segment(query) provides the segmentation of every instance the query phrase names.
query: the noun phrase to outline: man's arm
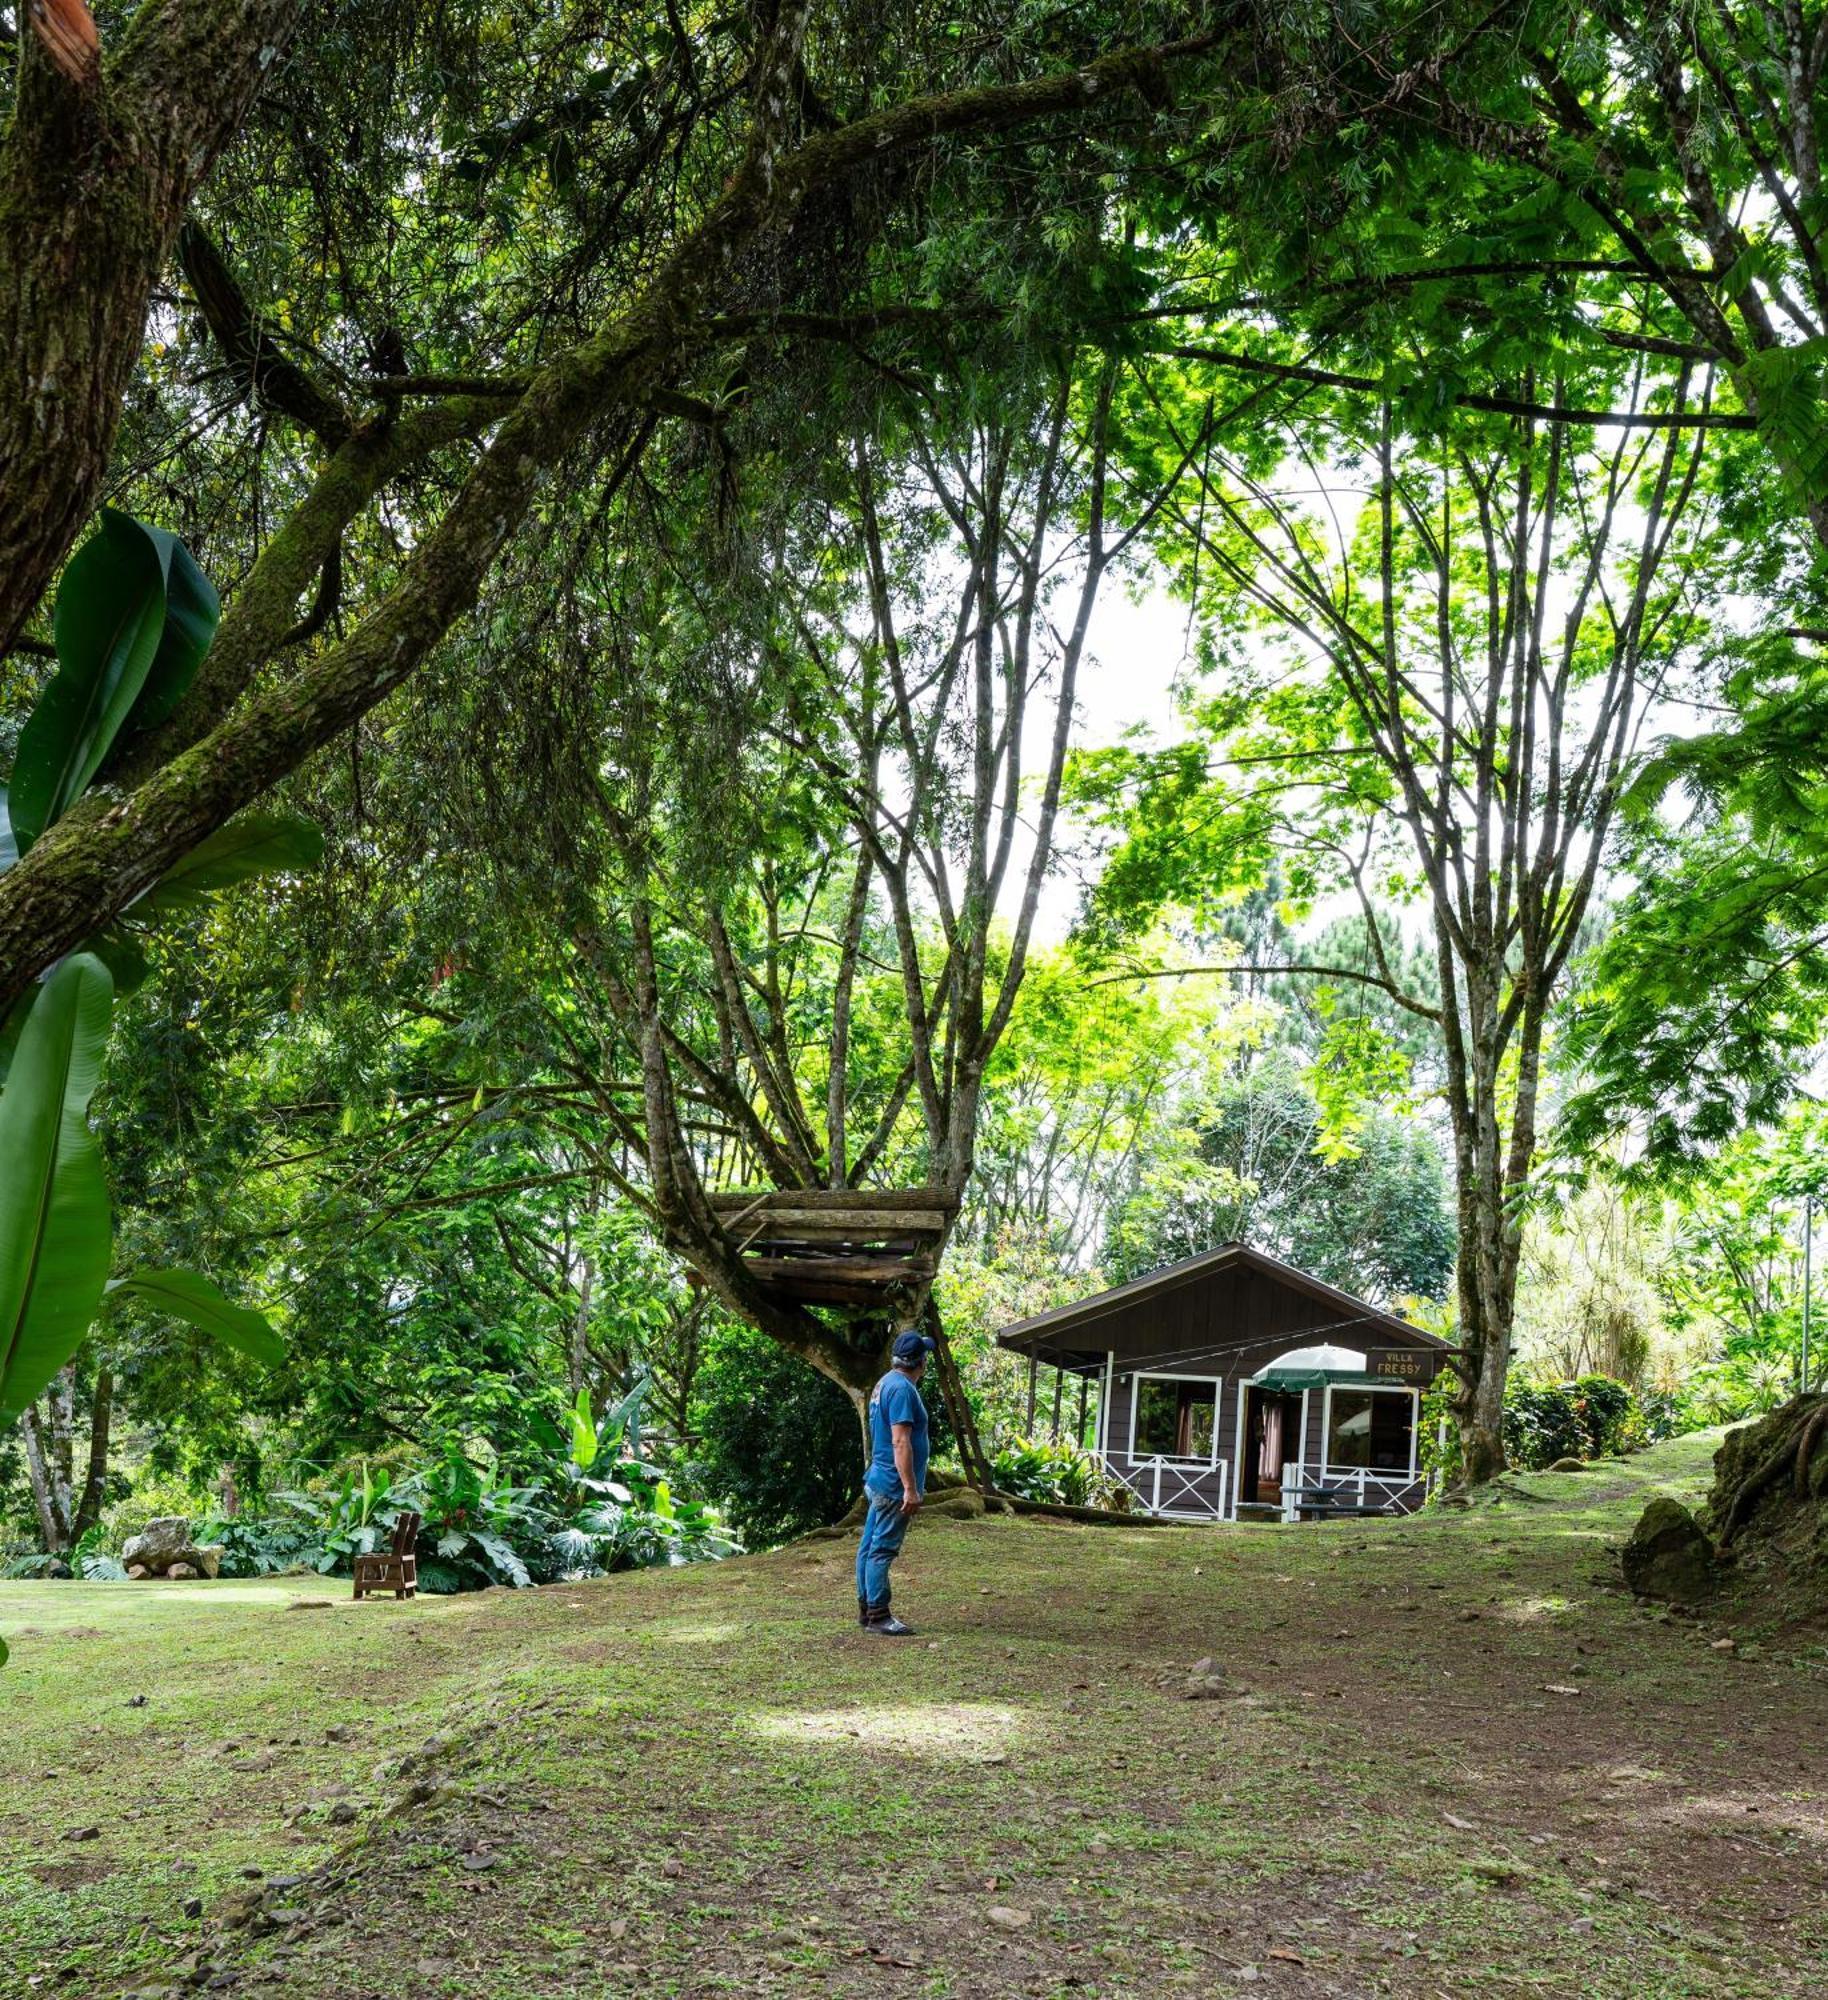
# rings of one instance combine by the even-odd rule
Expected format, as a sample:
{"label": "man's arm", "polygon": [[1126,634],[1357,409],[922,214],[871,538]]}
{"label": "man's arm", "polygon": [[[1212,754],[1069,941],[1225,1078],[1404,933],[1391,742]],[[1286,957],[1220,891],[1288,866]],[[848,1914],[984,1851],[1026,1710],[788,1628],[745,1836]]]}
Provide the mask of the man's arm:
{"label": "man's arm", "polygon": [[893,1455],[902,1484],[901,1512],[909,1514],[919,1510],[922,1503],[915,1481],[912,1444],[913,1424],[905,1422],[896,1422],[891,1425]]}

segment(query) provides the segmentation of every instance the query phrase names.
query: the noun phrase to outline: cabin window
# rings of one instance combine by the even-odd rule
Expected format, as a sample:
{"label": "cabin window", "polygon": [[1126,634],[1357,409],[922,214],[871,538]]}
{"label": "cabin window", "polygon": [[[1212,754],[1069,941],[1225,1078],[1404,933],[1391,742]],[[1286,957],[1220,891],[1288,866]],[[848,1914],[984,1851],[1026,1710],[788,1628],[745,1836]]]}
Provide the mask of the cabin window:
{"label": "cabin window", "polygon": [[1136,1409],[1133,1442],[1133,1457],[1157,1456],[1210,1459],[1214,1456],[1218,1384],[1210,1382],[1184,1381],[1170,1378],[1139,1376],[1136,1382]]}
{"label": "cabin window", "polygon": [[1408,1393],[1337,1389],[1332,1392],[1326,1456],[1329,1467],[1408,1472],[1413,1464],[1414,1422],[1414,1398]]}

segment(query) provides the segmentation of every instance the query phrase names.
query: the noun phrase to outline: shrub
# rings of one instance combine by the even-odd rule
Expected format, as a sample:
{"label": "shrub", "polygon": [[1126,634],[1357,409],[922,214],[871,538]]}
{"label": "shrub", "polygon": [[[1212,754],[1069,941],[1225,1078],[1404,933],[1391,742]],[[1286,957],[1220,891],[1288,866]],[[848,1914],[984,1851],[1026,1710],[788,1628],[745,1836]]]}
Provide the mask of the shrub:
{"label": "shrub", "polygon": [[249,1514],[226,1517],[211,1512],[193,1522],[193,1536],[199,1545],[219,1545],[224,1551],[219,1572],[222,1577],[244,1578],[315,1569],[319,1545],[311,1523],[300,1519],[282,1519]]}
{"label": "shrub", "polygon": [[[661,1467],[627,1454],[625,1445],[637,1397],[630,1397],[597,1422],[584,1399],[566,1414],[566,1429],[550,1423],[550,1459],[524,1484],[511,1484],[496,1467],[478,1467],[453,1443],[427,1462],[395,1454],[392,1468],[365,1462],[337,1477],[310,1478],[274,1496],[271,1511],[228,1518],[208,1513],[192,1524],[197,1541],[222,1545],[221,1575],[245,1577],[301,1570],[348,1575],[357,1556],[387,1547],[403,1512],[422,1516],[417,1546],[421,1587],[445,1594],[495,1584],[516,1588],[630,1568],[712,1559],[740,1550],[712,1509],[676,1487]],[[88,1544],[84,1544],[84,1574],[108,1575],[112,1558]]]}
{"label": "shrub", "polygon": [[[720,1329],[712,1339],[699,1374],[693,1415],[696,1438],[691,1471],[704,1490],[716,1497],[746,1541],[763,1546],[788,1540],[841,1517],[859,1492],[863,1467],[859,1424],[853,1404],[837,1386],[758,1332],[733,1327]],[[938,1397],[928,1396],[930,1412]]]}
{"label": "shrub", "polygon": [[1018,1438],[992,1454],[991,1462],[998,1489],[1016,1497],[1057,1504],[1090,1505],[1099,1470],[1091,1455],[1068,1440],[1054,1443]]}
{"label": "shrub", "polygon": [[[1502,1433],[1507,1459],[1519,1470],[1542,1470],[1564,1456],[1586,1460],[1627,1453],[1690,1427],[1676,1398],[1658,1396],[1645,1403],[1625,1384],[1603,1375],[1587,1375],[1573,1381],[1545,1385],[1514,1375],[1506,1383]],[[1422,1468],[1449,1481],[1459,1472],[1461,1457],[1458,1431],[1449,1414],[1444,1449],[1437,1445],[1440,1418],[1448,1413],[1455,1384],[1446,1372],[1422,1400]]]}
{"label": "shrub", "polygon": [[1624,1453],[1645,1441],[1633,1394],[1626,1385],[1604,1376],[1588,1375],[1571,1382],[1547,1385],[1515,1380],[1507,1384],[1504,1417],[1504,1440],[1507,1457],[1519,1468],[1539,1470],[1564,1457],[1587,1459]]}

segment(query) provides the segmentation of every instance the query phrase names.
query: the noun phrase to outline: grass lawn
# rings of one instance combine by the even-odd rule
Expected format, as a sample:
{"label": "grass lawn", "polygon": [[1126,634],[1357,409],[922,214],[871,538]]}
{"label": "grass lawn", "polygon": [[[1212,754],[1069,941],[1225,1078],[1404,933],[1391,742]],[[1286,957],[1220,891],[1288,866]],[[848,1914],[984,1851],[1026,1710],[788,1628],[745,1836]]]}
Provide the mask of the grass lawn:
{"label": "grass lawn", "polygon": [[[895,1645],[854,1630],[848,1541],[815,1540],[769,1556],[531,1593],[352,1604],[346,1583],[0,1584],[0,1630],[15,1652],[0,1680],[0,1992],[94,1995],[231,1988],[303,1996],[892,1995],[1819,1995],[1828,1989],[1828,1659],[1821,1632],[1740,1633],[1639,1608],[1618,1587],[1615,1548],[1650,1490],[1698,1491],[1714,1439],[1700,1438],[1582,1473],[1513,1479],[1493,1502],[1428,1519],[1296,1527],[1119,1530],[1006,1519],[918,1522],[897,1572],[897,1600],[922,1637]],[[1225,1699],[1185,1699],[1187,1667],[1212,1654],[1225,1672]]]}

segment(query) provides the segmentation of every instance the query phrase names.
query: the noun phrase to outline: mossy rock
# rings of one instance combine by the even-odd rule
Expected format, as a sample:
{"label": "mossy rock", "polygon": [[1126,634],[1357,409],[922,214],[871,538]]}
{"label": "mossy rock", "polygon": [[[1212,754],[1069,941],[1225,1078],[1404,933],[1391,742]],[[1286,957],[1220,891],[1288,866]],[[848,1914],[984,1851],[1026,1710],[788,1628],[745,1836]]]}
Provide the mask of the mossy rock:
{"label": "mossy rock", "polygon": [[1689,1510],[1667,1495],[1650,1500],[1625,1546],[1622,1559],[1626,1581],[1639,1596],[1693,1604],[1711,1595],[1719,1584],[1715,1548]]}

